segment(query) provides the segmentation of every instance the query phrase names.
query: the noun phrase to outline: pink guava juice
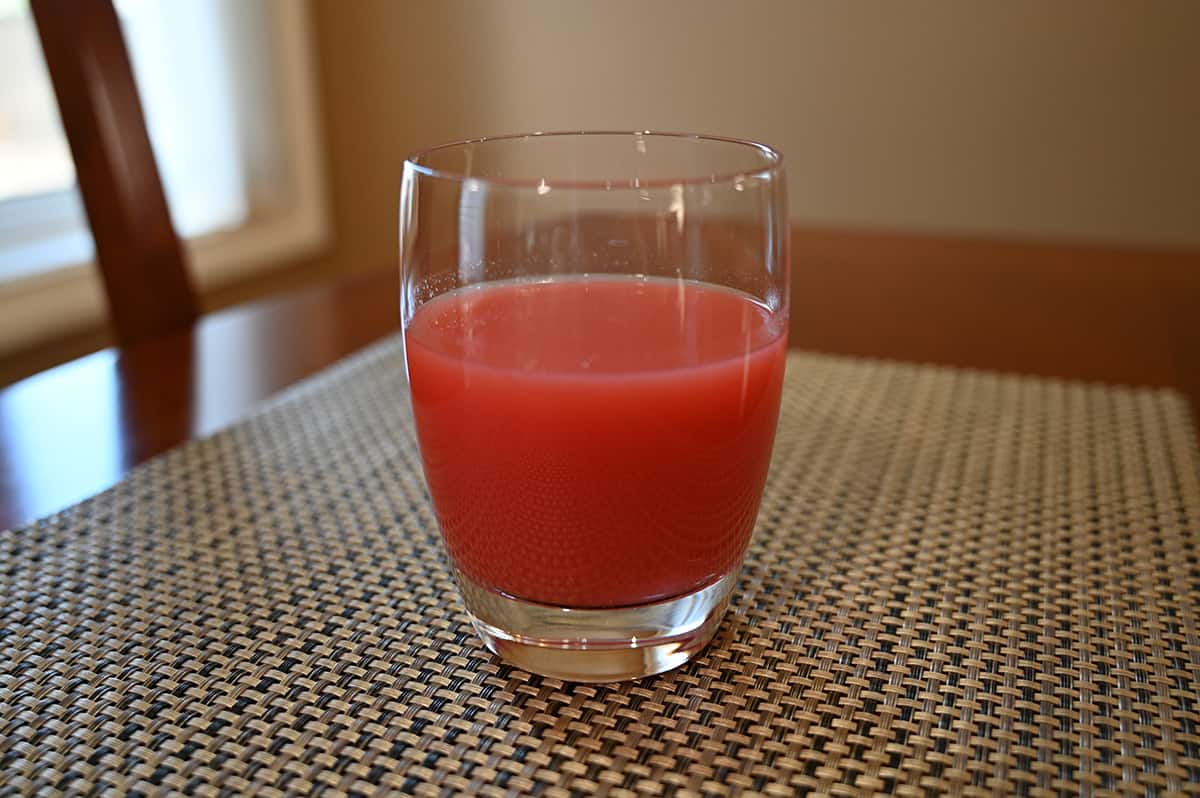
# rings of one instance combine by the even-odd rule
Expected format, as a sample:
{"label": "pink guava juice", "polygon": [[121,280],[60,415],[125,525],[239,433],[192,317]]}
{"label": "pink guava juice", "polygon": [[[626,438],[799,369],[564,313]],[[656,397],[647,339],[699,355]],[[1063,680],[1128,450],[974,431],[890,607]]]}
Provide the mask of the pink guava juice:
{"label": "pink guava juice", "polygon": [[753,528],[770,461],[785,367],[786,319],[744,293],[699,282],[644,277],[574,276],[563,278],[507,281],[460,288],[418,306],[406,332],[406,354],[416,426],[427,481],[450,559],[466,577],[490,589],[528,602],[578,608],[633,606],[683,595],[712,583],[738,566]]}

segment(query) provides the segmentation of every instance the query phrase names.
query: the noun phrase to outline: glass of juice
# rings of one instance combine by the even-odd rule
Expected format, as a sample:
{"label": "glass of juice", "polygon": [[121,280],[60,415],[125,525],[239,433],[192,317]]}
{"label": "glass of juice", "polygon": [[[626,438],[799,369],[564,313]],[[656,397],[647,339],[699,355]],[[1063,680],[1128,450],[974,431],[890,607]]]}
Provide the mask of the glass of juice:
{"label": "glass of juice", "polygon": [[712,639],[728,604],[756,518],[771,455],[784,373],[789,300],[788,216],[781,156],[762,144],[716,137],[644,132],[533,134],[471,140],[420,151],[404,163],[400,201],[401,311],[412,404],[424,472],[446,550],[468,612],[483,642],[500,657],[529,671],[572,681],[615,681],[658,673],[688,661]]}

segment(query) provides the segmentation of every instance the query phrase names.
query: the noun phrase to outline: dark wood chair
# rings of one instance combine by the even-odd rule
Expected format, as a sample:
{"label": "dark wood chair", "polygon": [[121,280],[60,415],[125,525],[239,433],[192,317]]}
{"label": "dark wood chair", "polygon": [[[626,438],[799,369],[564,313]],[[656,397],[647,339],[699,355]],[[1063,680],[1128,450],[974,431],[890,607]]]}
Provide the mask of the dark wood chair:
{"label": "dark wood chair", "polygon": [[120,26],[111,0],[31,0],[31,6],[75,166],[118,343],[124,347],[190,326],[197,317],[197,299],[190,280],[180,242],[172,225]]}

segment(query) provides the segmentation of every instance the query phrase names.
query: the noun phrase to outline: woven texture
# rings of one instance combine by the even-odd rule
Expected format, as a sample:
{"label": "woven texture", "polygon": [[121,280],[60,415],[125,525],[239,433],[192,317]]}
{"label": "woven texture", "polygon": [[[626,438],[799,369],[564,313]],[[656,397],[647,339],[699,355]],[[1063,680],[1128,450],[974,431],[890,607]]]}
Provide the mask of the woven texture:
{"label": "woven texture", "polygon": [[670,674],[615,686],[581,686],[531,676],[497,662],[475,639],[448,573],[419,471],[398,342],[390,339],[291,391],[249,421],[148,463],[111,491],[26,528],[0,534],[0,792],[348,793],[607,795],[791,795],[805,788],[833,793],[1200,794],[1200,460],[1185,406],[1177,395],[923,367],[792,355],[771,478],[734,606],[716,640],[698,660]]}

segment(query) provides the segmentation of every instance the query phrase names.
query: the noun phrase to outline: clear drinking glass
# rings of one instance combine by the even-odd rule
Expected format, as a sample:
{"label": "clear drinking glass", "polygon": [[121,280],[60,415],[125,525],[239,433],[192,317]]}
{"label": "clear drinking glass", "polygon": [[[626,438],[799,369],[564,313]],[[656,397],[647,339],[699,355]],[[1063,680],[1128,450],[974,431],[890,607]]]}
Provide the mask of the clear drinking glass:
{"label": "clear drinking glass", "polygon": [[526,135],[474,140],[428,149],[406,159],[400,196],[401,310],[414,415],[425,474],[451,564],[477,631],[492,652],[529,671],[575,681],[613,681],[658,673],[686,662],[711,639],[725,611],[755,520],[773,446],[784,368],[789,298],[787,207],[781,157],[760,143],[691,135],[600,132]]}

